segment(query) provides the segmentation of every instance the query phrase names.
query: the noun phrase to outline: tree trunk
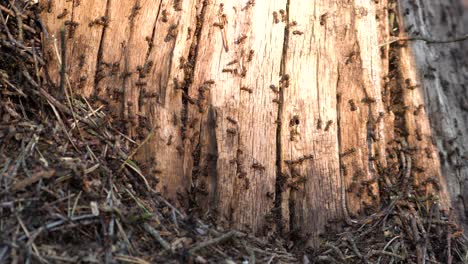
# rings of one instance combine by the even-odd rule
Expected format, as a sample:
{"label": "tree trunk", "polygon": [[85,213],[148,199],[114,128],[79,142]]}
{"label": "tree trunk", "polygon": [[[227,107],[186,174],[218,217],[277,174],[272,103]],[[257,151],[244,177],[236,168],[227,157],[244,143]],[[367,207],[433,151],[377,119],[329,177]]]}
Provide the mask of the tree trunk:
{"label": "tree trunk", "polygon": [[116,122],[120,122],[127,136],[121,139],[133,147],[143,143],[137,155],[145,174],[157,179],[155,187],[181,207],[190,208],[225,225],[259,233],[275,231],[307,234],[312,245],[318,245],[318,236],[330,221],[344,219],[349,222],[359,215],[376,210],[380,205],[379,181],[394,181],[390,176],[409,174],[423,196],[435,193],[440,196],[441,208],[455,207],[463,219],[468,201],[466,158],[468,102],[466,88],[468,76],[462,42],[431,44],[426,41],[391,41],[398,37],[421,37],[433,39],[450,39],[463,33],[461,1],[449,1],[358,1],[330,0],[310,1],[283,0],[267,1],[207,0],[143,1],[44,1],[42,17],[49,33],[45,41],[49,62],[47,74],[58,90],[60,59],[56,40],[60,28],[65,24],[68,34],[66,63],[70,86],[75,93],[96,98],[107,106]]}

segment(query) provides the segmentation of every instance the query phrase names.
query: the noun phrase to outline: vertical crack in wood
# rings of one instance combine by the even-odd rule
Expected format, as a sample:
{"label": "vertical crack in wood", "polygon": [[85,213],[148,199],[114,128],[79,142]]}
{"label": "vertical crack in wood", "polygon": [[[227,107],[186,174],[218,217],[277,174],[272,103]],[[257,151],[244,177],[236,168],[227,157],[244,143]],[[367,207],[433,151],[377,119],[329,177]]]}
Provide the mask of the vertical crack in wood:
{"label": "vertical crack in wood", "polygon": [[[203,0],[201,9],[200,14],[196,14],[196,27],[193,36],[187,61],[187,65],[190,67],[184,67],[184,82],[182,88],[183,93],[187,95],[189,94],[189,90],[193,83],[194,76],[195,72],[195,67],[199,51],[200,37],[204,24],[204,20],[207,9],[208,4],[209,4],[207,0]],[[196,147],[192,153],[193,157],[192,174],[191,172],[192,182],[195,174],[194,170],[199,167],[200,163],[201,146],[200,145],[202,133],[202,122],[200,122],[198,127],[199,132],[198,141]],[[182,135],[185,135],[189,125],[188,120],[189,102],[187,96],[182,96],[182,111],[181,115],[182,127]],[[189,202],[189,208],[195,206],[196,206],[195,200],[196,190],[189,190],[190,194],[189,196],[193,198]]]}
{"label": "vertical crack in wood", "polygon": [[[372,165],[373,151],[373,138],[375,138],[375,132],[374,128],[375,122],[372,112],[372,103],[371,101],[376,99],[370,97],[369,93],[367,90],[365,85],[362,85],[362,88],[364,96],[365,104],[367,105],[367,109],[366,134],[366,138],[368,154],[368,161],[367,163],[370,179],[374,178],[375,171]],[[361,49],[358,39],[355,43],[357,45],[356,49],[358,50],[356,57],[357,57],[360,67],[363,72],[363,63],[360,51]],[[362,82],[364,82],[364,76],[362,76]],[[353,21],[353,25],[355,24]]]}
{"label": "vertical crack in wood", "polygon": [[[129,112],[127,108],[127,86],[129,78],[130,71],[129,67],[130,62],[128,61],[130,60],[129,56],[130,52],[129,47],[133,40],[135,28],[135,18],[138,14],[140,7],[141,0],[136,0],[134,5],[133,5],[131,13],[129,17],[129,29],[128,40],[124,48],[124,66],[122,78],[122,93],[121,118],[127,120]],[[126,131],[127,133],[130,131]]]}
{"label": "vertical crack in wood", "polygon": [[[71,20],[70,30],[72,31],[76,30],[72,27],[79,24],[74,24],[76,23],[75,18],[75,1],[77,0],[73,0],[71,7],[71,12],[70,17],[71,15],[70,22]],[[72,61],[72,55],[74,51],[75,43],[73,40],[67,43],[70,57],[69,61],[70,63],[74,63]],[[68,38],[71,39],[74,37],[74,32],[71,32]],[[70,78],[70,73],[71,69],[69,68],[67,71],[68,78]],[[70,86],[69,88],[72,93],[73,91]],[[67,65],[68,63],[68,62],[66,63]]]}
{"label": "vertical crack in wood", "polygon": [[[349,213],[347,205],[346,189],[346,185],[344,177],[345,177],[343,169],[343,164],[341,155],[338,155],[338,161],[340,169],[341,195],[341,208],[343,212],[345,222],[349,225],[353,224],[352,223]],[[341,115],[340,117],[341,110],[340,106],[341,96],[338,92],[337,94],[336,105],[337,121],[336,119],[337,129],[337,137],[338,147],[340,150],[342,145],[341,128]],[[337,68],[337,75],[336,90],[338,91],[340,80],[340,68],[338,63]]]}
{"label": "vertical crack in wood", "polygon": [[[279,93],[279,101],[277,114],[276,143],[276,174],[275,195],[275,199],[274,204],[277,223],[278,232],[283,234],[284,230],[284,218],[282,210],[281,211],[283,200],[283,192],[288,191],[285,188],[285,178],[283,174],[282,155],[282,118],[283,110],[284,96],[283,85],[278,85]],[[290,31],[289,33],[289,9],[291,0],[287,0],[286,5],[286,23],[284,35],[283,46],[280,68],[279,76],[283,76],[285,72]],[[288,204],[289,208],[294,205]],[[290,214],[291,214],[291,207],[289,210]],[[292,220],[291,215],[288,216]]]}
{"label": "vertical crack in wood", "polygon": [[[149,57],[152,51],[154,45],[154,41],[157,25],[159,18],[163,1],[161,0],[159,5],[157,14],[153,24],[152,32],[151,37],[148,42],[148,48],[145,57],[144,64],[142,65],[147,65],[148,63]],[[143,105],[143,98],[145,94],[143,93],[144,89],[140,89],[140,91],[138,97],[138,112],[142,111]],[[141,82],[143,81],[141,77],[140,75],[137,82]]]}
{"label": "vertical crack in wood", "polygon": [[[97,54],[96,67],[94,75],[94,87],[93,92],[94,96],[98,96],[99,92],[98,90],[99,80],[100,82],[99,73],[102,62],[103,53],[104,45],[104,41],[107,29],[107,26],[104,26],[102,29],[99,45]],[[109,18],[110,2],[112,0],[106,0],[106,4],[105,17]]]}

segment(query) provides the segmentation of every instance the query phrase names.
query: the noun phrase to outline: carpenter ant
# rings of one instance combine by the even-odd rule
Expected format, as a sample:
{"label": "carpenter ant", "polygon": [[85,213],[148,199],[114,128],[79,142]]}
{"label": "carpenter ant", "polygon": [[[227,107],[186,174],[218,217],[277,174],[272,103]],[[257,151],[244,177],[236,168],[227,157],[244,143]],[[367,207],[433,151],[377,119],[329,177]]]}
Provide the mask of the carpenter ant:
{"label": "carpenter ant", "polygon": [[176,38],[177,36],[178,31],[177,29],[177,25],[173,24],[169,27],[168,32],[165,38],[165,42],[168,42]]}
{"label": "carpenter ant", "polygon": [[246,176],[245,178],[245,185],[244,186],[246,190],[248,190],[250,186],[250,181]]}
{"label": "carpenter ant", "polygon": [[280,22],[278,16],[278,14],[275,10],[273,13],[273,20],[275,24],[278,24]]}
{"label": "carpenter ant", "polygon": [[248,62],[252,61],[254,53],[254,50],[251,49],[249,52],[248,59],[247,60]]}
{"label": "carpenter ant", "polygon": [[253,90],[245,86],[243,86],[239,89],[245,91],[246,91],[250,93],[253,93]]}
{"label": "carpenter ant", "polygon": [[297,26],[297,22],[295,21],[291,21],[293,22],[289,23],[289,27],[292,27]]}
{"label": "carpenter ant", "polygon": [[182,156],[184,153],[184,148],[181,146],[177,146],[176,149],[179,155]]}
{"label": "carpenter ant", "polygon": [[230,66],[239,62],[237,61],[239,60],[235,59],[231,61],[226,65],[229,66]]}
{"label": "carpenter ant", "polygon": [[172,143],[172,139],[173,137],[171,134],[168,139],[167,144],[169,147]]}
{"label": "carpenter ant", "polygon": [[87,26],[91,27],[95,25],[100,25],[105,27],[108,26],[109,20],[108,22],[108,17],[106,16],[102,16],[102,17],[95,19],[87,24],[89,25]]}
{"label": "carpenter ant", "polygon": [[68,20],[63,23],[67,26],[69,26],[69,34],[68,38],[73,38],[73,36],[77,27],[78,27],[79,23],[72,21]]}
{"label": "carpenter ant", "polygon": [[428,147],[427,146],[424,150],[427,158],[431,159],[432,157],[432,150]]}
{"label": "carpenter ant", "polygon": [[255,162],[252,164],[252,168],[257,170],[261,170],[261,171],[265,170],[265,167],[261,164],[257,162]]}
{"label": "carpenter ant", "polygon": [[246,75],[247,71],[248,70],[244,67],[241,72],[240,74],[243,79]]}
{"label": "carpenter ant", "polygon": [[384,117],[384,112],[379,112],[379,115],[376,121],[377,124],[378,122],[379,124],[380,120],[381,122]]}
{"label": "carpenter ant", "polygon": [[282,9],[280,10],[279,11],[279,12],[281,16],[281,20],[282,22],[286,21],[286,12]]}
{"label": "carpenter ant", "polygon": [[326,24],[326,21],[328,16],[328,12],[325,13],[321,15],[320,16],[319,21],[320,19],[320,25],[322,25],[322,26]]}
{"label": "carpenter ant", "polygon": [[241,9],[241,11],[248,10],[249,8],[254,6],[255,4],[255,0],[249,0],[246,5],[246,6]]}
{"label": "carpenter ant", "polygon": [[417,128],[416,131],[416,138],[418,141],[422,141],[423,137],[422,138],[422,133],[420,128]]}
{"label": "carpenter ant", "polygon": [[376,99],[371,97],[366,97],[361,100],[362,103],[371,104],[376,102]]}
{"label": "carpenter ant", "polygon": [[237,134],[237,131],[234,129],[229,128],[225,130],[227,131],[226,132],[230,134],[234,134],[233,135]]}
{"label": "carpenter ant", "polygon": [[175,11],[180,11],[182,10],[181,5],[182,0],[174,0],[173,7]]}
{"label": "carpenter ant", "polygon": [[269,86],[272,91],[276,93],[280,93],[279,92],[278,88],[274,85],[273,84]]}
{"label": "carpenter ant", "polygon": [[317,122],[317,130],[323,129],[322,128],[322,123],[323,123],[321,118],[319,118]]}
{"label": "carpenter ant", "polygon": [[168,13],[166,9],[162,10],[162,17],[161,21],[164,23],[168,22]]}
{"label": "carpenter ant", "polygon": [[356,148],[352,147],[354,148],[351,148],[344,152],[340,154],[340,157],[345,157],[352,154],[356,152]]}
{"label": "carpenter ant", "polygon": [[81,68],[85,65],[86,57],[84,54],[80,54],[78,59],[79,63],[78,61],[78,67]]}
{"label": "carpenter ant", "polygon": [[300,164],[301,163],[305,161],[306,160],[313,159],[314,156],[311,154],[307,154],[309,155],[305,155],[295,160],[284,160],[284,162],[288,165]]}
{"label": "carpenter ant", "polygon": [[356,111],[357,109],[357,107],[353,99],[350,99],[348,102],[350,106],[351,111]]}
{"label": "carpenter ant", "polygon": [[225,28],[224,27],[224,25],[220,23],[215,22],[214,24],[213,22],[213,26],[218,27],[221,29]]}
{"label": "carpenter ant", "polygon": [[237,71],[237,69],[224,68],[223,70],[222,68],[222,72],[227,73],[236,73]]}
{"label": "carpenter ant", "polygon": [[324,130],[327,131],[328,131],[331,126],[333,123],[332,119],[331,121],[330,119],[329,122],[328,120]]}
{"label": "carpenter ant", "polygon": [[68,12],[69,13],[67,9],[64,9],[62,13],[57,16],[57,19],[63,19],[67,14],[68,16]]}
{"label": "carpenter ant", "polygon": [[237,124],[237,121],[233,118],[228,116],[228,117],[225,118],[230,122],[234,124]]}
{"label": "carpenter ant", "polygon": [[244,34],[242,34],[236,41],[235,39],[235,44],[242,44],[247,38],[248,37]]}
{"label": "carpenter ant", "polygon": [[424,108],[424,104],[420,104],[413,113],[415,115],[419,115],[419,114]]}

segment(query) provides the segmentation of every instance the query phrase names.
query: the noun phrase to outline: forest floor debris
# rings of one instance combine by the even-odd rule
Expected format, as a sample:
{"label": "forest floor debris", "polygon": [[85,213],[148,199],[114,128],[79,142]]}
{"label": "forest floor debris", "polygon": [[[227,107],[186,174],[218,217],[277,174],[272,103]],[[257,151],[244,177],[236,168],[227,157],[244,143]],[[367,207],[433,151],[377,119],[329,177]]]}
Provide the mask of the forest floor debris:
{"label": "forest floor debris", "polygon": [[34,5],[27,1],[2,1],[0,3],[0,245],[0,263],[309,263],[458,263],[467,261],[466,239],[461,228],[457,225],[450,213],[441,214],[436,206],[436,197],[419,198],[410,189],[402,188],[407,180],[404,174],[395,176],[394,186],[385,186],[392,190],[398,189],[404,195],[394,195],[397,190],[383,196],[381,212],[351,222],[338,233],[334,232],[324,235],[324,242],[320,250],[305,249],[300,242],[271,237],[259,238],[236,230],[225,230],[181,212],[152,189],[155,180],[142,174],[137,164],[131,161],[133,151],[126,149],[126,139],[113,125],[104,108],[85,98],[64,94],[65,100],[59,100],[44,89],[41,69],[45,64],[41,51],[42,26]]}

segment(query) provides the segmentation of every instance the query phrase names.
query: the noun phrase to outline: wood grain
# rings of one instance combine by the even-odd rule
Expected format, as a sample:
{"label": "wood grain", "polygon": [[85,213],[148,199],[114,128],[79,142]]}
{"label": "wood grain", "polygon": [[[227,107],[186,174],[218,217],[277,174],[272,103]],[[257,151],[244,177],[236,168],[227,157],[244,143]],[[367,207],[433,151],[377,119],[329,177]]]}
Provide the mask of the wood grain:
{"label": "wood grain", "polygon": [[[410,84],[415,89],[405,89],[404,96],[405,104],[411,109],[406,114],[410,143],[417,147],[414,155],[420,157],[417,161],[416,166],[425,170],[416,172],[415,177],[424,194],[440,189],[440,198],[446,209],[450,205],[455,209],[462,222],[466,222],[467,202],[466,190],[468,175],[465,150],[468,145],[466,134],[467,114],[467,100],[468,96],[465,85],[468,79],[466,68],[467,63],[466,54],[467,46],[466,42],[459,42],[440,44],[428,44],[422,41],[409,42],[401,49],[400,58],[402,80]],[[433,2],[426,4],[402,1],[398,7],[401,15],[399,29],[402,36],[415,37],[424,37],[434,39],[449,39],[466,34],[467,27],[463,19],[463,7],[459,1]],[[437,182],[432,184],[432,178]]]}
{"label": "wood grain", "polygon": [[[189,104],[189,120],[196,121],[188,131],[188,139],[193,153],[196,182],[199,206],[209,204],[220,221],[227,225],[248,229],[257,232],[266,226],[265,217],[274,206],[276,177],[276,122],[278,105],[272,101],[278,97],[268,86],[279,82],[280,62],[283,46],[284,23],[278,24],[273,23],[272,12],[284,8],[286,1],[257,1],[253,7],[238,1],[212,1],[206,7],[200,38],[193,82],[189,91],[189,96],[199,101],[196,105]],[[224,14],[227,22],[222,29],[214,23],[221,23]],[[205,84],[209,80],[215,80],[214,85]]]}
{"label": "wood grain", "polygon": [[[380,200],[377,179],[391,166],[399,174],[400,156],[392,155],[395,139],[408,142],[413,152],[415,182],[420,186],[433,176],[440,182],[442,204],[447,206],[452,201],[461,213],[468,199],[461,193],[468,188],[465,156],[468,100],[464,85],[466,78],[461,43],[447,44],[451,49],[420,43],[379,45],[400,32],[407,31],[408,35],[432,33],[443,39],[445,32],[454,35],[464,31],[461,25],[450,30],[422,15],[423,10],[435,17],[438,11],[456,12],[444,18],[452,25],[459,25],[460,14],[447,4],[433,3],[416,8],[410,1],[401,1],[400,6],[389,5],[388,1],[303,1],[295,0],[261,1],[212,0],[158,1],[143,0],[123,1],[54,1],[49,9],[48,1],[42,0],[42,18],[49,32],[44,41],[44,48],[49,62],[46,76],[57,86],[59,81],[59,45],[56,40],[60,29],[68,20],[67,67],[73,91],[94,98],[95,103],[106,104],[110,115],[126,136],[118,139],[131,147],[136,147],[153,131],[154,135],[136,154],[146,174],[152,177],[155,188],[180,207],[192,210],[223,225],[263,234],[279,232],[302,236],[313,246],[320,245],[319,234],[325,231],[331,220],[348,220],[374,209]],[[410,10],[414,15],[388,19],[399,8],[401,14]],[[435,186],[429,186],[424,192],[437,191]],[[59,18],[66,8],[68,13]]]}

